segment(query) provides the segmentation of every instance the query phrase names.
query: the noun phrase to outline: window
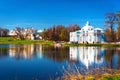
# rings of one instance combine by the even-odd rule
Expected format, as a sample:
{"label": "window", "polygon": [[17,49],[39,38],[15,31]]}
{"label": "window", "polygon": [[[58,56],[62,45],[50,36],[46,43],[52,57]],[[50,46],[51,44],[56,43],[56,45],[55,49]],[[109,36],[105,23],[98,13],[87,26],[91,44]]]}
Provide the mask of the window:
{"label": "window", "polygon": [[86,31],[86,36],[88,36],[88,31]]}
{"label": "window", "polygon": [[92,36],[90,34],[90,40],[88,41],[92,41]]}
{"label": "window", "polygon": [[80,32],[77,32],[77,34],[80,34]]}
{"label": "window", "polygon": [[86,36],[88,36],[88,33],[86,33]]}

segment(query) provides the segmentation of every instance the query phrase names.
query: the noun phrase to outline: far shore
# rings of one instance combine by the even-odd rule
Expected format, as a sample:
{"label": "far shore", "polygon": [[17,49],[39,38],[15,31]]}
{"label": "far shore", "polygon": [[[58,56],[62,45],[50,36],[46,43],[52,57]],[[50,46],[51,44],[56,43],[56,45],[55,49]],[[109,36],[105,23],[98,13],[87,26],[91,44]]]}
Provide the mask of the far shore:
{"label": "far shore", "polygon": [[78,43],[80,44],[75,44],[68,42],[60,41],[58,42],[46,40],[20,40],[9,37],[0,37],[0,44],[43,44],[50,45],[54,45],[58,43],[65,47],[74,46],[92,46],[105,47],[120,47],[120,42],[112,42],[98,43],[90,44],[86,44]]}

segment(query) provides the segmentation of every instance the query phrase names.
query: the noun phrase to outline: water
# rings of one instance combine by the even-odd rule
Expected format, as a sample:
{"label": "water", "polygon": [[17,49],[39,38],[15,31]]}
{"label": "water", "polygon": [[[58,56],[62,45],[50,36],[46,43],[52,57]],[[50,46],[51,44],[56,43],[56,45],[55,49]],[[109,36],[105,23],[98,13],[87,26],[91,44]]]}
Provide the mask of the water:
{"label": "water", "polygon": [[53,79],[53,80],[57,77],[62,75],[63,69],[63,65],[65,68],[69,65],[73,65],[73,64],[79,68],[83,68],[80,71],[80,73],[85,74],[85,71],[91,70],[97,68],[105,68],[120,69],[120,48],[112,48],[94,47],[73,47],[59,48],[55,48],[52,46],[48,46],[37,44],[30,44],[20,45],[6,44],[2,45],[1,43],[0,48],[0,80],[46,80]]}

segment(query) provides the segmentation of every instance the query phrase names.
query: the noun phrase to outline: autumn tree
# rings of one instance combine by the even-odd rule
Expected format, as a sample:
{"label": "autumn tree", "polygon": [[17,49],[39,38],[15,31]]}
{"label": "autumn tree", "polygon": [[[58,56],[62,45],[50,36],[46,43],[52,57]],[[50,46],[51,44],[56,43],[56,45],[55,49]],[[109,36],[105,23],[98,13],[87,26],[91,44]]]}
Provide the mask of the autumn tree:
{"label": "autumn tree", "polygon": [[63,41],[68,41],[69,40],[69,36],[67,35],[69,35],[66,29],[67,28],[62,28],[61,32],[59,36],[60,36],[60,40]]}
{"label": "autumn tree", "polygon": [[56,25],[58,26],[54,26],[48,29],[47,28],[46,34],[47,32],[47,39],[55,41],[60,41],[61,37],[60,39],[61,30],[66,27],[62,26],[64,25]]}
{"label": "autumn tree", "polygon": [[116,34],[117,40],[118,41],[120,41],[120,12],[118,12],[116,13],[117,17],[117,22],[116,22],[118,25]]}
{"label": "autumn tree", "polygon": [[42,33],[39,35],[41,35],[43,39],[47,39],[47,32],[45,28]]}
{"label": "autumn tree", "polygon": [[69,25],[67,28],[68,33],[76,31],[81,29],[80,26],[79,27],[76,23],[75,25]]}
{"label": "autumn tree", "polygon": [[118,26],[116,36],[118,41],[120,41],[120,26]]}
{"label": "autumn tree", "polygon": [[117,17],[117,21],[119,27],[120,25],[120,11],[116,13]]}
{"label": "autumn tree", "polygon": [[[107,13],[106,16],[106,21],[105,21],[107,29],[106,27],[106,29],[105,36],[106,34],[106,39],[109,39],[107,41],[111,42],[115,41],[116,37],[115,36],[114,25],[117,20],[116,14],[112,13]],[[109,34],[109,35],[108,36],[108,34]]]}
{"label": "autumn tree", "polygon": [[107,28],[105,32],[107,42],[111,42],[114,41],[114,36],[115,38],[114,33],[114,32],[111,28]]}
{"label": "autumn tree", "polygon": [[62,25],[56,25],[54,26],[53,26],[48,29],[44,32],[41,34],[45,34],[44,35],[43,39],[45,39],[45,38],[49,40],[58,41],[68,41],[69,39],[69,33],[77,30],[80,30],[80,27],[77,25],[71,25],[67,27],[66,27]]}

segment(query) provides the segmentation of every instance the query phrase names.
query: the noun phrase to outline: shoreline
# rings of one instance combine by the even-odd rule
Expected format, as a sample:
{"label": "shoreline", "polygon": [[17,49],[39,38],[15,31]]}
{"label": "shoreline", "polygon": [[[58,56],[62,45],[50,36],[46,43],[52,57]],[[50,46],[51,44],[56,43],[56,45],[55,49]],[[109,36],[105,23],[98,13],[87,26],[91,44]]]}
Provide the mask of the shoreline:
{"label": "shoreline", "polygon": [[[0,44],[42,44],[55,46],[53,45],[58,44],[54,41],[44,40],[20,40],[9,37],[0,37]],[[107,43],[109,42],[101,43],[87,44],[78,43],[80,44],[74,44],[67,42],[57,42],[60,44],[64,47],[68,47],[72,46],[70,47],[75,46],[92,46],[105,47],[120,47],[120,43],[119,42],[115,42]]]}

